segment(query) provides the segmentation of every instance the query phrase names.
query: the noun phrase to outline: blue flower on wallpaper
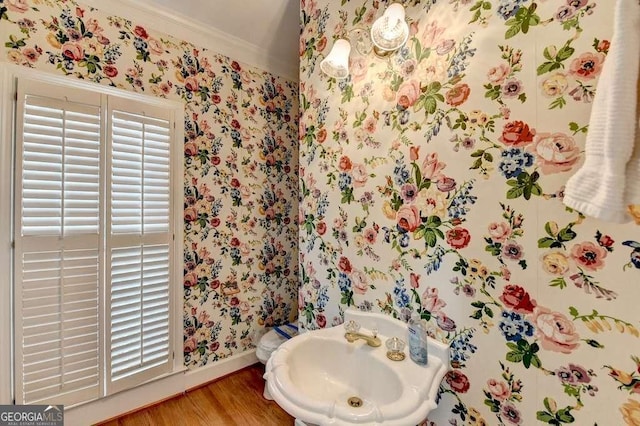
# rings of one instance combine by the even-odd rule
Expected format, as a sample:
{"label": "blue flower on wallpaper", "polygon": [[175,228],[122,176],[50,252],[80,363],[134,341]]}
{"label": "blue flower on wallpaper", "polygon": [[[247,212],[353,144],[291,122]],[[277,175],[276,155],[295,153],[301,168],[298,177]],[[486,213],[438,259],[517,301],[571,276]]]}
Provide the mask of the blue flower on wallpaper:
{"label": "blue flower on wallpaper", "polygon": [[502,313],[503,321],[500,322],[499,327],[507,341],[517,341],[521,340],[526,336],[530,337],[533,336],[534,330],[533,325],[523,318],[521,314],[515,312],[503,311]]}
{"label": "blue flower on wallpaper", "polygon": [[395,301],[399,308],[407,307],[410,301],[410,298],[404,285],[404,278],[399,278],[401,279],[396,280],[396,284],[393,291],[395,297]]}
{"label": "blue flower on wallpaper", "polygon": [[499,15],[505,20],[506,20],[514,16],[520,8],[525,2],[527,0],[501,0],[497,10],[498,15]]}
{"label": "blue flower on wallpaper", "polygon": [[394,169],[395,181],[397,185],[402,185],[407,182],[410,176],[410,173],[405,164],[401,160],[397,160],[396,165]]}
{"label": "blue flower on wallpaper", "polygon": [[350,290],[351,286],[351,279],[348,275],[343,272],[340,272],[338,276],[338,285],[342,293]]}
{"label": "blue flower on wallpaper", "polygon": [[319,311],[323,311],[325,308],[329,300],[328,287],[329,286],[324,286],[319,289],[317,299],[316,305]]}
{"label": "blue flower on wallpaper", "polygon": [[534,158],[532,154],[525,152],[519,148],[512,148],[501,152],[502,160],[499,165],[499,169],[507,179],[516,177],[522,173],[524,168],[532,166],[534,161]]}
{"label": "blue flower on wallpaper", "polygon": [[447,72],[450,79],[464,72],[469,63],[469,59],[474,56],[477,49],[473,48],[469,48],[472,40],[472,36],[470,35],[465,37],[464,37],[460,44],[459,50],[457,52],[452,58],[449,68]]}
{"label": "blue flower on wallpaper", "polygon": [[470,359],[471,354],[473,354],[477,351],[477,347],[471,343],[474,333],[474,329],[465,329],[453,338],[450,343],[450,356],[452,364],[464,365],[464,362]]}
{"label": "blue flower on wallpaper", "polygon": [[346,172],[342,172],[339,176],[339,180],[338,182],[339,188],[343,191],[349,188],[351,184],[352,180],[351,176],[347,173]]}
{"label": "blue flower on wallpaper", "polygon": [[474,187],[474,181],[472,180],[463,184],[451,201],[448,208],[448,213],[451,218],[463,218],[467,213],[471,205],[475,204],[477,197],[470,194]]}

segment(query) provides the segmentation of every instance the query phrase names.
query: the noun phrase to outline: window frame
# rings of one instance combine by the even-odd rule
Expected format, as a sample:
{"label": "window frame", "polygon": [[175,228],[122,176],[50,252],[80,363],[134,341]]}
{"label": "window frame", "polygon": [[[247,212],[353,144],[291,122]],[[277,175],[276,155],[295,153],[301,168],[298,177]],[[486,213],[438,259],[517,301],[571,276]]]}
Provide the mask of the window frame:
{"label": "window frame", "polygon": [[[14,237],[18,218],[14,214],[17,198],[14,192],[14,177],[16,170],[16,129],[17,89],[19,80],[29,80],[39,83],[89,91],[124,101],[130,100],[148,105],[152,108],[162,108],[170,111],[174,125],[171,143],[170,177],[171,181],[170,198],[172,240],[170,244],[170,258],[171,270],[169,279],[170,339],[169,344],[171,368],[169,372],[146,382],[154,381],[184,371],[182,348],[182,328],[183,294],[182,290],[183,256],[183,232],[182,199],[184,176],[183,144],[184,136],[184,103],[136,93],[91,82],[72,80],[68,77],[54,75],[5,63],[0,63],[0,86],[2,93],[0,100],[0,179],[0,267],[12,273],[0,275],[0,344],[4,348],[12,348],[0,351],[0,403],[16,403],[18,390],[16,385],[15,330],[16,325],[14,265],[15,244]],[[100,306],[101,338],[100,351],[102,360],[101,373],[100,399],[126,389],[109,389],[106,385],[106,355],[105,350],[107,341],[106,326],[109,314],[103,310],[107,303],[106,284],[102,283],[100,288],[101,296]],[[107,214],[107,202],[102,196],[101,217]],[[107,232],[105,221],[101,221],[102,232]],[[85,404],[96,399],[70,405],[68,407]],[[106,117],[107,109],[101,114]],[[106,270],[101,278],[106,276]]]}

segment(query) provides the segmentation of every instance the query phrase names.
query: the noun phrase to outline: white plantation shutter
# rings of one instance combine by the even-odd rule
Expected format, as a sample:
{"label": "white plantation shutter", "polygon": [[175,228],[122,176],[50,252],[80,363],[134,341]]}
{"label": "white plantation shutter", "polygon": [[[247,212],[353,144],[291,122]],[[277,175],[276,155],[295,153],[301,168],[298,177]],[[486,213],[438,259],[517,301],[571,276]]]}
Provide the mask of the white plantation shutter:
{"label": "white plantation shutter", "polygon": [[52,402],[70,404],[98,397],[100,390],[99,309],[99,279],[100,165],[101,115],[100,96],[88,96],[78,91],[57,89],[32,82],[27,89],[20,85],[17,108],[16,169],[16,222],[16,280],[21,284],[16,292],[19,315],[16,324],[16,365],[20,373],[16,377],[18,403]]}
{"label": "white plantation shutter", "polygon": [[16,404],[48,403],[75,405],[135,386],[174,371],[173,349],[176,343],[174,310],[177,293],[171,290],[170,282],[180,271],[174,235],[175,225],[172,204],[179,187],[173,184],[173,176],[183,177],[172,169],[172,154],[175,135],[174,117],[183,115],[175,106],[169,107],[35,80],[19,79],[16,112],[15,215],[14,249],[15,313],[14,337]]}
{"label": "white plantation shutter", "polygon": [[110,200],[110,232],[107,242],[111,274],[108,331],[110,350],[107,357],[109,389],[116,391],[129,386],[131,382],[139,382],[169,371],[171,366],[169,333],[170,327],[169,317],[170,311],[169,295],[171,231],[170,200],[170,146],[172,122],[168,113],[145,106],[142,110],[132,111],[129,104],[114,101],[109,108],[111,145]]}

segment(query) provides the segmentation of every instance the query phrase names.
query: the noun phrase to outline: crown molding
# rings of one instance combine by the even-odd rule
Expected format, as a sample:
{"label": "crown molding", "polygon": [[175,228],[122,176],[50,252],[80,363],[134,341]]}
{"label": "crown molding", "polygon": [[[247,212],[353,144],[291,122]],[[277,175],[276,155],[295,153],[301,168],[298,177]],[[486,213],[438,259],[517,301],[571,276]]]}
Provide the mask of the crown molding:
{"label": "crown molding", "polygon": [[227,33],[194,21],[180,13],[158,4],[153,4],[148,0],[81,0],[81,3],[95,8],[103,12],[131,20],[181,40],[187,41],[195,45],[229,57],[233,59],[294,81],[298,81],[299,75],[299,64],[295,61],[291,62],[276,58],[260,47]]}

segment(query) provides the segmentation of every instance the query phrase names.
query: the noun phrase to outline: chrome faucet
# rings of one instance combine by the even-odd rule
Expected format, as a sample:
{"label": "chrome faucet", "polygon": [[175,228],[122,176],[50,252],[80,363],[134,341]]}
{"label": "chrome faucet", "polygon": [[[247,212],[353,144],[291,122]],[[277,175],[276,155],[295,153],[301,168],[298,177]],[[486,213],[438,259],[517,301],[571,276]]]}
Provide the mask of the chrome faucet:
{"label": "chrome faucet", "polygon": [[351,319],[349,322],[344,325],[346,332],[344,336],[348,342],[352,343],[359,339],[365,340],[368,346],[375,347],[381,346],[381,340],[377,336],[377,330],[375,329],[372,330],[373,335],[368,335],[358,332],[360,325]]}

